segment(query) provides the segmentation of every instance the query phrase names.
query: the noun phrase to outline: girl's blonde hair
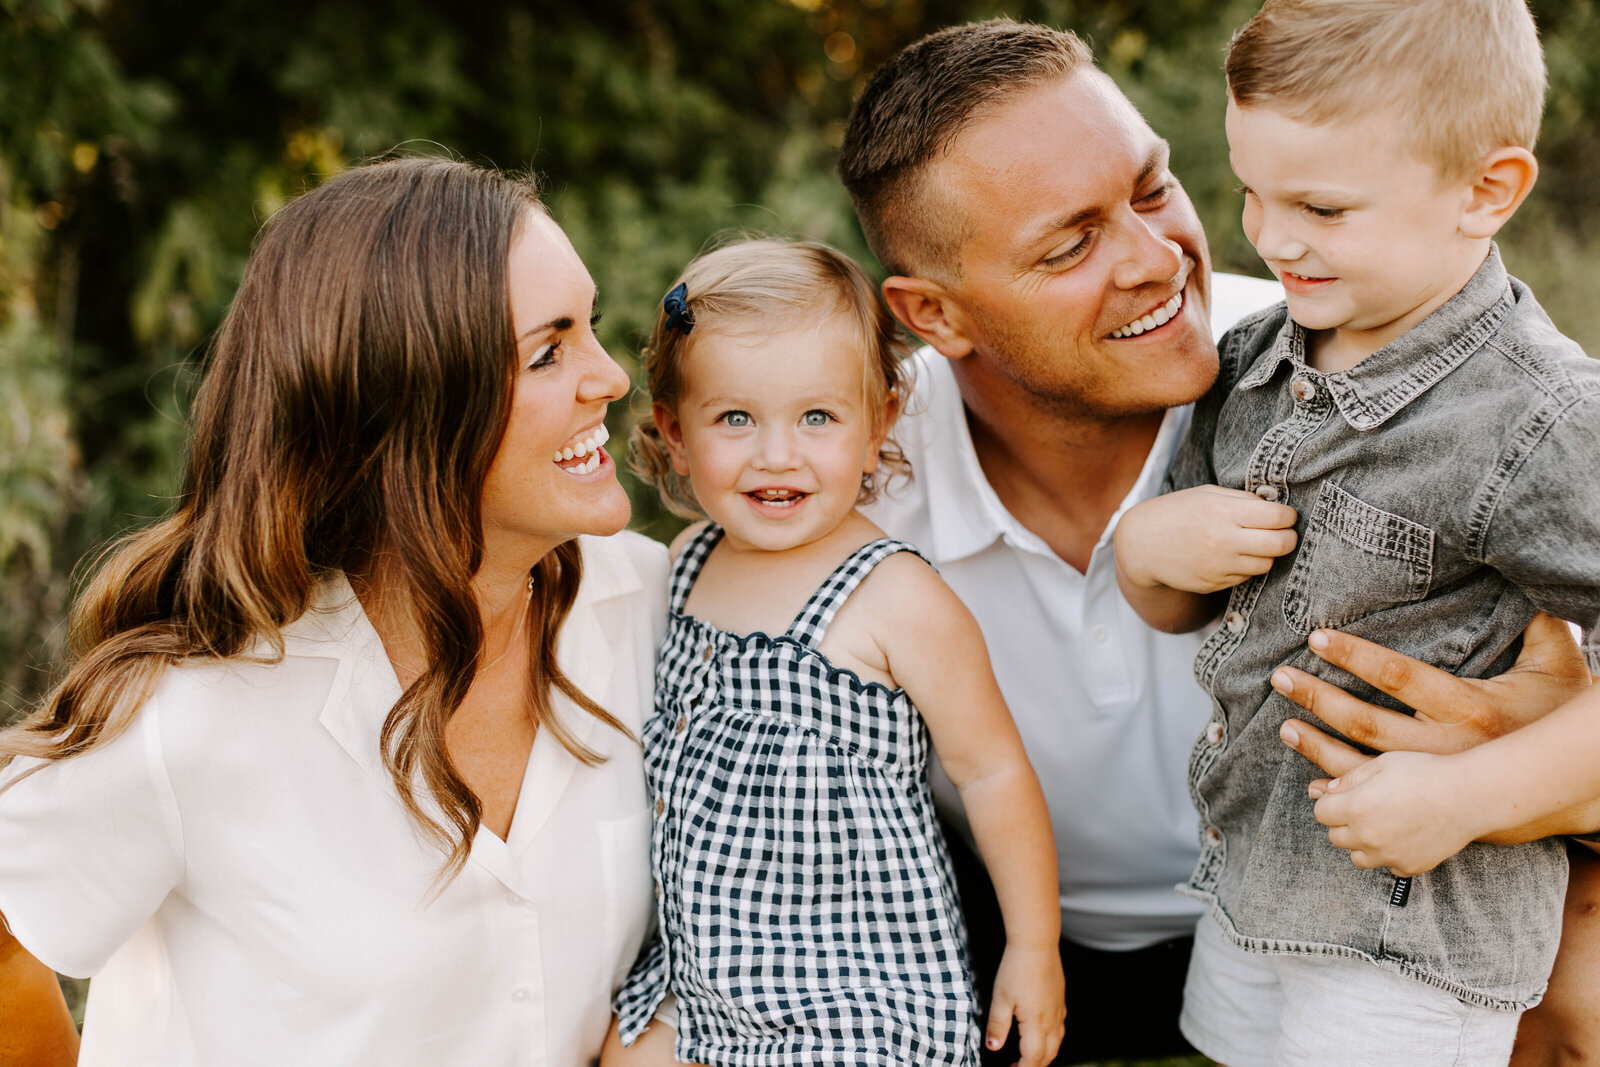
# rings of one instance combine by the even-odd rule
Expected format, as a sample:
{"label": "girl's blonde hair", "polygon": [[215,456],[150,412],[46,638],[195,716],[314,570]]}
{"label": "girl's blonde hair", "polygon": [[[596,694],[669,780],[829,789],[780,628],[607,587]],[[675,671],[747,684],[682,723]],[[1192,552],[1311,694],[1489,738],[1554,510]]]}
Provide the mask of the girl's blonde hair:
{"label": "girl's blonde hair", "polygon": [[[822,243],[760,238],[738,241],[700,256],[689,264],[671,288],[684,287],[682,312],[674,315],[663,302],[643,357],[651,402],[675,409],[682,393],[682,361],[696,339],[708,332],[769,330],[822,312],[850,316],[859,330],[864,397],[876,431],[884,433],[876,472],[864,474],[858,503],[870,502],[893,477],[910,477],[910,463],[887,430],[893,416],[888,403],[904,401],[907,384],[904,361],[906,348],[869,275],[848,256]],[[673,471],[664,441],[651,420],[645,417],[634,427],[630,442],[629,466],[640,479],[656,487],[668,511],[686,519],[705,517],[687,479]]]}

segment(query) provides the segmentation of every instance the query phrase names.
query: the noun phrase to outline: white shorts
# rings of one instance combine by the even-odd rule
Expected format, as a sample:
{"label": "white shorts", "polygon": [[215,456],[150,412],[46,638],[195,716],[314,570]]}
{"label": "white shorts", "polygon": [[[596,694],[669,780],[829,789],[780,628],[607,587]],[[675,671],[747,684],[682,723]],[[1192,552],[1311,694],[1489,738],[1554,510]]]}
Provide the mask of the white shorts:
{"label": "white shorts", "polygon": [[1232,944],[1209,914],[1198,923],[1179,1024],[1183,1034],[1200,1052],[1229,1067],[1503,1067],[1508,1063],[1521,1013],[1473,1006],[1425,983],[1383,969],[1368,961],[1331,956],[1262,954],[1246,951]]}

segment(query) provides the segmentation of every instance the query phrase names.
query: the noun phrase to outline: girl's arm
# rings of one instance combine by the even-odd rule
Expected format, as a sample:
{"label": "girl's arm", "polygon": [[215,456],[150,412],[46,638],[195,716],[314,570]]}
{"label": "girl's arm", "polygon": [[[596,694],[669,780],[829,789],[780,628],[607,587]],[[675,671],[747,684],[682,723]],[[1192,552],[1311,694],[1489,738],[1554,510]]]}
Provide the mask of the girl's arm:
{"label": "girl's arm", "polygon": [[39,962],[14,939],[0,914],[0,1064],[19,1067],[69,1067],[77,1061],[79,1037],[54,972]]}
{"label": "girl's arm", "polygon": [[991,1049],[1002,1044],[1014,1017],[1019,1026],[1022,1063],[1034,1067],[1052,1060],[1064,1033],[1065,1000],[1060,958],[1060,908],[1055,844],[1044,797],[995,680],[978,624],[960,600],[929,567],[908,559],[885,574],[899,580],[875,590],[874,629],[896,683],[905,689],[922,714],[944,769],[959,791],[978,849],[994,885],[1006,931],[1006,948],[995,983],[986,1037]]}

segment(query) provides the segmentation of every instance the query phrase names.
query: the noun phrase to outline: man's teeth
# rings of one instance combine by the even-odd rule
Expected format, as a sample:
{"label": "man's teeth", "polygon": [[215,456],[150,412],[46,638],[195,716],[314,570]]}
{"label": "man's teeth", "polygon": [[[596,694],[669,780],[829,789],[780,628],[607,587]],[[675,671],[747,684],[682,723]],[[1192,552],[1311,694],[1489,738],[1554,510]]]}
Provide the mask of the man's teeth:
{"label": "man's teeth", "polygon": [[1123,338],[1136,336],[1162,325],[1171,320],[1182,306],[1184,301],[1182,290],[1155,310],[1136,321],[1111,333],[1111,338]]}
{"label": "man's teeth", "polygon": [[590,460],[575,467],[563,468],[573,473],[587,473],[596,469],[600,460],[599,451],[609,438],[609,433],[603,423],[582,439],[557,451],[552,460],[558,464],[588,455],[592,456]]}

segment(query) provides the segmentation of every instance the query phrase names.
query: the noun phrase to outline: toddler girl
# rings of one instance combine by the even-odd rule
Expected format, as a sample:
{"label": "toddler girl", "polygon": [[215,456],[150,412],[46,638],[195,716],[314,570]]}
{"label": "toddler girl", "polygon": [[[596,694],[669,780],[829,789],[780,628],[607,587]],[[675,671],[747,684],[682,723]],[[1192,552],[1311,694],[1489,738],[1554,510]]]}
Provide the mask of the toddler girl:
{"label": "toddler girl", "polygon": [[677,514],[708,518],[675,541],[669,624],[657,670],[656,709],[643,734],[655,815],[652,845],[661,939],[641,957],[617,996],[620,1036],[608,1040],[606,1064],[699,1063],[713,1065],[976,1065],[978,1030],[959,905],[927,783],[929,737],[961,795],[1000,900],[1009,939],[996,982],[987,1037],[996,1048],[1017,1019],[1025,1064],[1048,1063],[1062,1037],[1064,1009],[1054,848],[1045,803],[992,674],[977,624],[912,546],[889,539],[854,508],[906,465],[887,437],[902,392],[896,330],[862,269],[825,245],[757,240],[730,245],[693,261],[666,299],[645,354],[655,423],[634,433],[634,466]]}

